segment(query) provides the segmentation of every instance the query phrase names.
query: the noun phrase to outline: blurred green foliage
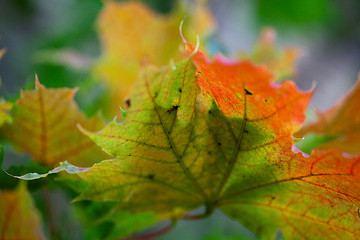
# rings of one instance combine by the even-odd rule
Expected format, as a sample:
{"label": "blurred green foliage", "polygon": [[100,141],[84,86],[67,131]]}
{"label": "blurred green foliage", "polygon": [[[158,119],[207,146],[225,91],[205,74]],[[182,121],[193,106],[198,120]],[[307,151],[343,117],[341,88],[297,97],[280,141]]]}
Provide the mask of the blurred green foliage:
{"label": "blurred green foliage", "polygon": [[275,28],[288,27],[299,29],[297,28],[322,27],[327,26],[334,27],[339,16],[339,12],[336,11],[336,5],[334,1],[322,0],[304,0],[298,1],[276,0],[258,0],[256,6],[258,21],[261,26],[266,25],[274,26]]}

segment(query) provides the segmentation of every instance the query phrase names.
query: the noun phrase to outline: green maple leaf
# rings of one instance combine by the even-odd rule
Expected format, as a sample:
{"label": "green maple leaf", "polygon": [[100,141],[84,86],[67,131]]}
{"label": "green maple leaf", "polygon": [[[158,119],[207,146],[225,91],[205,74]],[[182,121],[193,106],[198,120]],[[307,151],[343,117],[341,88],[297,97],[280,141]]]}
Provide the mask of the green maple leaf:
{"label": "green maple leaf", "polygon": [[[203,216],[209,215],[214,209],[219,208],[229,216],[239,221],[263,239],[273,239],[279,227],[286,238],[323,238],[325,232],[330,239],[336,239],[340,233],[349,238],[359,236],[358,231],[360,225],[357,220],[356,207],[359,197],[359,191],[351,189],[359,180],[358,158],[344,158],[339,152],[325,153],[316,153],[308,159],[292,151],[292,139],[291,134],[303,120],[303,112],[310,97],[310,93],[304,94],[298,91],[292,83],[286,82],[279,86],[272,86],[265,73],[248,63],[241,63],[232,65],[222,64],[219,60],[210,65],[198,59],[201,55],[195,57],[196,69],[190,61],[177,64],[174,71],[170,67],[157,72],[149,68],[140,77],[130,98],[131,105],[127,112],[127,117],[123,123],[112,122],[101,131],[96,133],[85,132],[114,159],[102,162],[80,176],[88,182],[90,186],[77,200],[86,199],[101,201],[117,201],[119,209],[135,212],[151,211],[164,218],[186,217],[185,212],[203,206],[207,207]],[[236,83],[238,68],[244,80]],[[259,80],[265,81],[265,85],[255,84]],[[264,108],[262,112],[258,113],[257,108]]]}
{"label": "green maple leaf", "polygon": [[193,63],[189,60],[178,63],[172,68],[166,67],[159,70],[149,67],[142,72],[130,96],[126,119],[122,122],[113,121],[99,132],[91,132],[81,129],[113,158],[95,165],[89,170],[79,169],[79,175],[89,183],[89,188],[76,199],[118,202],[117,209],[137,213],[150,211],[161,218],[193,218],[185,212],[204,206],[206,210],[200,217],[209,216],[216,207],[243,224],[263,239],[274,239],[279,227],[286,239],[338,239],[341,235],[345,240],[359,237],[360,223],[358,219],[360,168],[360,157],[346,158],[339,152],[315,152],[308,158],[292,151],[293,142],[291,134],[296,131],[304,119],[304,111],[312,93],[301,93],[291,81],[274,86],[270,75],[262,68],[257,67],[248,62],[232,63],[219,58],[210,63],[200,51],[193,58]]}

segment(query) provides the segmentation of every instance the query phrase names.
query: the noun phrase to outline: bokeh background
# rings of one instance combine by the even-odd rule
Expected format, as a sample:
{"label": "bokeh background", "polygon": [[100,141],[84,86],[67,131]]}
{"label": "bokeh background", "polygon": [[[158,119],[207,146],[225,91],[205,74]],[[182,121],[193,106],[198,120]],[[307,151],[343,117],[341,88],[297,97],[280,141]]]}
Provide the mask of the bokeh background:
{"label": "bokeh background", "polygon": [[[304,0],[298,1],[276,0],[209,0],[208,3],[217,21],[217,30],[209,40],[212,52],[219,51],[234,59],[238,53],[251,51],[261,30],[268,26],[274,27],[277,32],[279,46],[298,46],[304,52],[298,63],[298,73],[294,80],[301,89],[309,89],[315,85],[317,89],[310,105],[324,111],[345,94],[355,82],[360,68],[360,0]],[[33,87],[34,73],[38,74],[43,84],[48,87],[74,87],[81,86],[79,94],[87,95],[78,100],[80,107],[89,115],[98,110],[92,104],[101,94],[101,89],[97,91],[86,89],[86,83],[93,78],[85,64],[100,56],[100,42],[96,32],[96,19],[103,5],[102,0],[0,0],[0,49],[5,48],[8,50],[0,62],[0,74],[2,81],[0,96],[10,100],[18,98],[20,89],[28,89]],[[257,239],[254,235],[246,230],[217,211],[212,217],[199,221],[181,221],[174,230],[159,239]],[[58,203],[59,209],[56,213],[60,224],[67,224],[69,239],[82,239],[81,224],[74,222],[66,222],[66,211],[71,211],[67,204],[69,200],[60,193],[55,192],[52,197]],[[167,13],[176,5],[174,0],[145,0],[158,13]],[[67,63],[59,62],[55,56],[58,50],[66,50],[70,53]],[[69,67],[70,62],[73,66]]]}

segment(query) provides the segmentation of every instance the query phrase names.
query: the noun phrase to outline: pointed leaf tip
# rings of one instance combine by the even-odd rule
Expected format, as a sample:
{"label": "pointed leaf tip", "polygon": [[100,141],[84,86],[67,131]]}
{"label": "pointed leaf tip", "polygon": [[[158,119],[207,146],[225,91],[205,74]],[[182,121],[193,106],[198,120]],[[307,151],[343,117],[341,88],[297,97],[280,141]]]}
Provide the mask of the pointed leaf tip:
{"label": "pointed leaf tip", "polygon": [[125,120],[127,115],[127,113],[124,109],[123,110],[121,106],[119,106],[120,109],[122,114],[123,120]]}
{"label": "pointed leaf tip", "polygon": [[35,89],[38,89],[41,85],[41,84],[38,77],[37,73],[35,73]]}

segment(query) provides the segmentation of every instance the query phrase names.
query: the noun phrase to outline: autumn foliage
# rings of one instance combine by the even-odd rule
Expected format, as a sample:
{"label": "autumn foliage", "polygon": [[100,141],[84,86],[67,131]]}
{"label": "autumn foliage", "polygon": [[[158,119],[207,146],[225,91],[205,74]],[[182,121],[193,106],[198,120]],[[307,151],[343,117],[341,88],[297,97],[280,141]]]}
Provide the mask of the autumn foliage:
{"label": "autumn foliage", "polygon": [[[102,39],[103,53],[93,70],[110,88],[104,108],[105,115],[117,116],[107,124],[99,114],[87,119],[74,100],[76,89],[61,88],[57,89],[45,88],[36,77],[34,90],[23,90],[19,99],[12,105],[4,100],[0,101],[0,122],[3,136],[16,149],[27,153],[33,161],[46,168],[44,172],[35,173],[6,171],[10,175],[27,180],[37,179],[65,170],[55,178],[71,186],[75,204],[86,202],[81,208],[104,208],[108,212],[94,222],[111,222],[114,226],[103,239],[135,236],[139,239],[150,239],[170,229],[180,219],[197,219],[209,216],[218,209],[247,228],[261,239],[274,239],[280,230],[285,239],[360,239],[359,207],[360,203],[360,134],[360,117],[357,105],[360,99],[360,82],[338,103],[327,111],[317,114],[317,119],[304,125],[305,113],[314,90],[300,91],[293,81],[283,79],[296,73],[294,64],[300,53],[294,49],[285,49],[278,54],[274,44],[274,30],[266,29],[255,47],[254,54],[241,55],[241,59],[231,60],[218,53],[214,58],[207,57],[205,45],[200,44],[202,51],[184,39],[198,33],[202,39],[214,29],[214,21],[202,1],[197,2],[180,36],[178,29],[181,13],[174,12],[166,16],[159,16],[139,2],[122,3],[108,2],[99,17],[99,33]],[[34,239],[44,238],[39,217],[24,183],[20,182],[15,190],[0,191],[0,235],[5,239],[22,239],[25,233],[11,216],[17,212],[22,222],[34,225],[25,232]],[[295,148],[294,137],[305,137],[309,132],[335,137],[322,144],[308,155]],[[145,228],[170,220],[169,226],[151,233],[141,233]],[[53,174],[41,184],[53,181]],[[200,214],[192,212],[201,207]],[[134,47],[134,39],[139,39]],[[115,110],[120,105],[123,109]]]}

